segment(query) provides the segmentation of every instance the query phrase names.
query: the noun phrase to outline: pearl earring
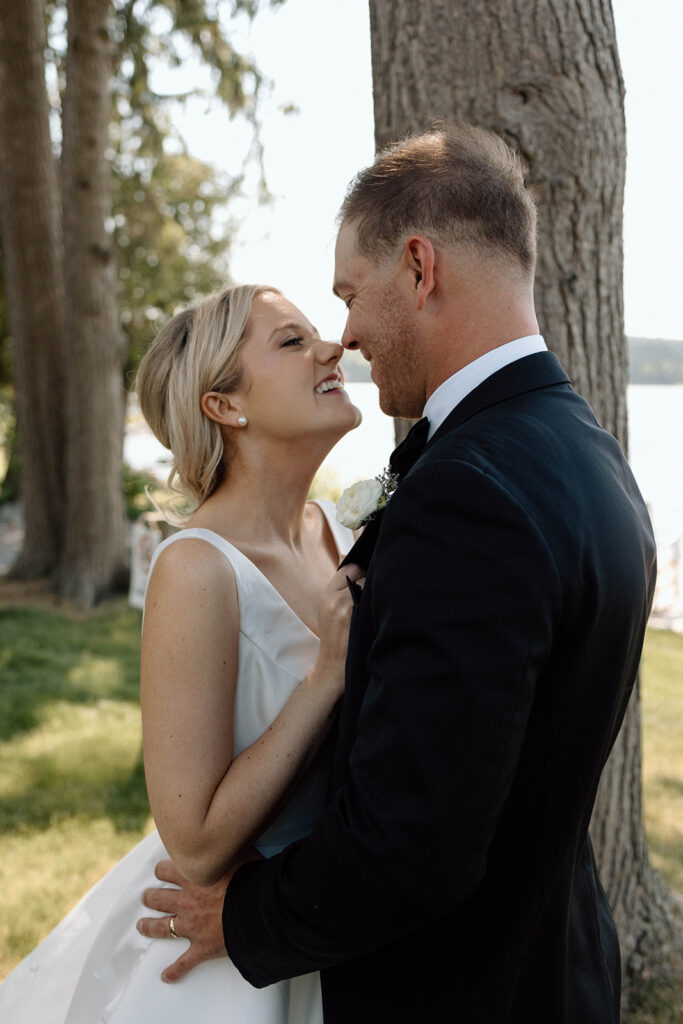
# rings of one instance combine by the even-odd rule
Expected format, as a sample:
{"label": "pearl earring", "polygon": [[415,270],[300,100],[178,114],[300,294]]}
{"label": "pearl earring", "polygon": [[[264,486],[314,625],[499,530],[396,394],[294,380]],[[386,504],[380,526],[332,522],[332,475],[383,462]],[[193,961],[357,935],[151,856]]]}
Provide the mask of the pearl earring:
{"label": "pearl earring", "polygon": [[237,422],[240,427],[243,427],[247,425],[247,417],[243,415],[240,415]]}

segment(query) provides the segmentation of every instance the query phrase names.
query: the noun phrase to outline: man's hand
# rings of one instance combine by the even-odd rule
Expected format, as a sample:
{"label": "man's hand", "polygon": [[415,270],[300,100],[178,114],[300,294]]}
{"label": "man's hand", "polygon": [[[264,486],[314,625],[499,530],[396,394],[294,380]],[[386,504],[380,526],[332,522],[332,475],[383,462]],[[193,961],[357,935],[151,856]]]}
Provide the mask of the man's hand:
{"label": "man's hand", "polygon": [[190,939],[190,947],[162,973],[161,977],[164,982],[177,982],[201,962],[227,956],[222,929],[222,908],[227,887],[239,864],[214,885],[205,887],[196,886],[184,878],[170,859],[157,863],[155,874],[161,881],[170,883],[181,888],[149,888],[143,893],[142,902],[150,909],[165,912],[166,916],[158,918],[142,918],[137,923],[138,930],[145,936],[155,938],[174,938],[169,928],[172,920],[176,936]]}

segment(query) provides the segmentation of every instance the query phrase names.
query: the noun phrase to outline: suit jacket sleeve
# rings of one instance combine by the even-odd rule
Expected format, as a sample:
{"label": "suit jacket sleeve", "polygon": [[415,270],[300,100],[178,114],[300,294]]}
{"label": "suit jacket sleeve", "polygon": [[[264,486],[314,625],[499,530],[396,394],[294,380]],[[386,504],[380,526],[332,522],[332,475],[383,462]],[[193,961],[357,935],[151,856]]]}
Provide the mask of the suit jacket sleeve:
{"label": "suit jacket sleeve", "polygon": [[537,683],[548,658],[561,598],[555,562],[537,526],[503,486],[464,461],[424,461],[403,481],[387,509],[373,561],[371,593],[374,639],[368,659],[369,678],[346,780],[311,835],[268,861],[243,866],[231,882],[223,909],[227,952],[243,975],[256,987],[333,965],[362,954],[447,913],[474,890],[485,869],[487,850],[515,771]]}

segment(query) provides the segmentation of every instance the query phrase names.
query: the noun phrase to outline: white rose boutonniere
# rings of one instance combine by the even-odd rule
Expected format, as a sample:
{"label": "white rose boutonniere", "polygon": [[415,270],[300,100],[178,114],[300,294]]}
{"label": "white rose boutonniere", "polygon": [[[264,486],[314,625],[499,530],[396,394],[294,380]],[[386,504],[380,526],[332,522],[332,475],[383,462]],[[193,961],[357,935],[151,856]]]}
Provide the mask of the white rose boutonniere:
{"label": "white rose boutonniere", "polygon": [[398,482],[397,476],[386,471],[379,476],[372,479],[359,481],[344,490],[336,506],[336,519],[342,525],[353,530],[359,529],[379,511],[385,507]]}

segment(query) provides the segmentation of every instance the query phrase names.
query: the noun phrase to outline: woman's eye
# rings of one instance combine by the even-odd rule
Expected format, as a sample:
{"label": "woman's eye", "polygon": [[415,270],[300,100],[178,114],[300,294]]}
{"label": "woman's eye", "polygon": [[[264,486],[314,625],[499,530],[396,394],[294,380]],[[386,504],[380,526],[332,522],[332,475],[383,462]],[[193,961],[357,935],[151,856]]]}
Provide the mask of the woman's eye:
{"label": "woman's eye", "polygon": [[297,345],[302,344],[304,338],[298,337],[293,337],[284,341],[281,347],[293,346]]}

